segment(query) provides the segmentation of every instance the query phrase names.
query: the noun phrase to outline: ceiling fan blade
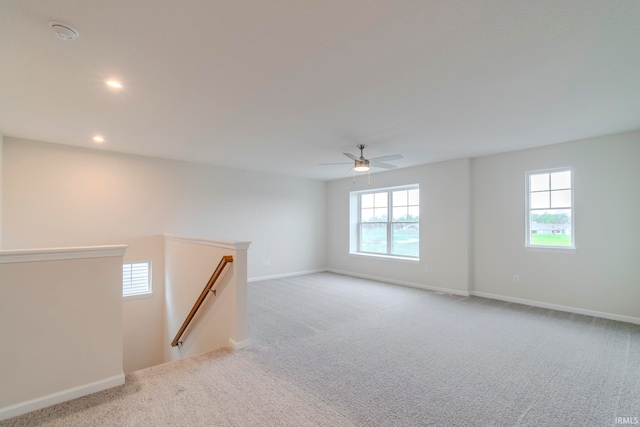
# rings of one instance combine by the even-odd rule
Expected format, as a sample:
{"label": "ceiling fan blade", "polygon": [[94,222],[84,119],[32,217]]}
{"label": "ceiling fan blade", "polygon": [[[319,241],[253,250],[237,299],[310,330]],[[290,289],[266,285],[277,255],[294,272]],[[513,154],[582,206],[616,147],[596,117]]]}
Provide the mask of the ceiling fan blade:
{"label": "ceiling fan blade", "polygon": [[355,161],[356,160],[358,160],[356,159],[358,158],[353,155],[349,153],[343,153],[345,156]]}
{"label": "ceiling fan blade", "polygon": [[394,169],[398,167],[395,165],[384,163],[382,163],[370,161],[369,165],[373,167],[385,168],[386,169]]}
{"label": "ceiling fan blade", "polygon": [[349,162],[338,162],[336,163],[329,163],[317,164],[320,165],[344,165],[349,164],[349,165],[353,163]]}
{"label": "ceiling fan blade", "polygon": [[372,161],[380,161],[384,162],[385,161],[389,161],[403,159],[403,156],[398,154],[396,155],[391,155],[376,157],[369,160]]}

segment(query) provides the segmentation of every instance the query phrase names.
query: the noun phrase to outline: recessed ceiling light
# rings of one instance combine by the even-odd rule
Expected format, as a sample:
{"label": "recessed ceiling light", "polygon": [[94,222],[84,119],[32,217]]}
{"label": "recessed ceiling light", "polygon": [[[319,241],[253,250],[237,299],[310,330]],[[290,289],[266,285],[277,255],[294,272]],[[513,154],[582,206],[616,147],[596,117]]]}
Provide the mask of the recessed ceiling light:
{"label": "recessed ceiling light", "polygon": [[119,81],[115,80],[110,80],[106,81],[106,83],[109,87],[117,89],[121,89],[122,88],[122,84]]}
{"label": "recessed ceiling light", "polygon": [[105,141],[104,137],[100,136],[101,135],[97,135],[93,137],[94,142],[98,143],[102,143],[105,142]]}

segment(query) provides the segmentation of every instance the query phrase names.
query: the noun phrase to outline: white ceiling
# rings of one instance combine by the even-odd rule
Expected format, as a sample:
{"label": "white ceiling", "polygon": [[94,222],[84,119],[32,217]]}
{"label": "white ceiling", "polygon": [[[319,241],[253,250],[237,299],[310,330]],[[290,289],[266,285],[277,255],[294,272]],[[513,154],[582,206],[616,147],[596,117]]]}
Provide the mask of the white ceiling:
{"label": "white ceiling", "polygon": [[[476,156],[640,129],[640,0],[486,0],[184,0],[0,0],[0,135],[96,148],[91,137],[102,133],[108,141],[98,149],[147,155],[326,180],[349,177],[349,165],[317,166],[321,163],[348,161],[341,152],[357,153],[356,144],[367,143],[366,157],[400,153],[406,158],[393,163],[403,167],[456,158]],[[71,43],[58,39],[47,25],[50,20],[64,21],[78,28],[81,37]],[[121,79],[126,88],[116,93],[103,83],[112,76]]]}

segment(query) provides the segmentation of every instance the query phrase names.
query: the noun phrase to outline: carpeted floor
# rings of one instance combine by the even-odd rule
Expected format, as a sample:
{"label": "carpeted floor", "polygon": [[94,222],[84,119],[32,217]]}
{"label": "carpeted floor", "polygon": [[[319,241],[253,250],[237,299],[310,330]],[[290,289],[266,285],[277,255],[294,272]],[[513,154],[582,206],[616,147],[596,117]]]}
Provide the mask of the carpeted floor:
{"label": "carpeted floor", "polygon": [[1,422],[1,426],[429,426],[620,426],[619,417],[640,417],[640,326],[479,298],[451,296],[326,273],[258,282],[249,284],[249,320],[251,347],[237,352],[219,351],[129,374],[126,385]]}

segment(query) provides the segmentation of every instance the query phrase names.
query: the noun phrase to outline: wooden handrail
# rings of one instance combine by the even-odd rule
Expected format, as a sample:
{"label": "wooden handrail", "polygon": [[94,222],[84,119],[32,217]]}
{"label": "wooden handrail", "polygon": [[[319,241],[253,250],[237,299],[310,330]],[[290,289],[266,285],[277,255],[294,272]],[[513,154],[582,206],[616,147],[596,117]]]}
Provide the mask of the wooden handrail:
{"label": "wooden handrail", "polygon": [[223,256],[219,264],[214,272],[191,310],[187,316],[180,329],[171,343],[172,348],[179,345],[181,336],[185,331],[198,310],[204,301],[209,292],[216,292],[212,288],[215,283],[222,273],[225,266],[229,263],[233,262],[233,257],[229,255],[230,256]]}

